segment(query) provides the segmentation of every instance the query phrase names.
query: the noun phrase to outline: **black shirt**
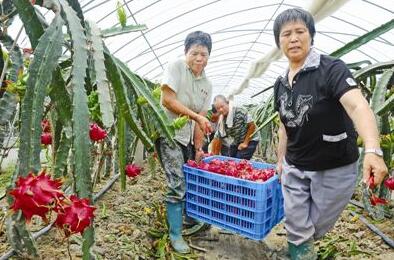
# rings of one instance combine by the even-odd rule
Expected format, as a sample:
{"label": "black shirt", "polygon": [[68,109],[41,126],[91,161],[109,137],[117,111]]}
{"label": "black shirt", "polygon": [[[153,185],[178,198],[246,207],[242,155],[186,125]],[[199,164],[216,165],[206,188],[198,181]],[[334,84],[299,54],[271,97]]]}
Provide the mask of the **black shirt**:
{"label": "black shirt", "polygon": [[288,84],[287,72],[285,77],[279,77],[274,85],[275,107],[279,112],[280,118],[286,129],[287,137],[287,148],[285,157],[288,163],[295,165],[298,169],[315,171],[335,168],[355,162],[358,158],[358,149],[356,143],[357,135],[351,120],[339,101],[340,97],[349,90],[357,87],[357,84],[343,61],[324,55],[320,55],[311,50],[303,68],[294,77],[292,87]]}

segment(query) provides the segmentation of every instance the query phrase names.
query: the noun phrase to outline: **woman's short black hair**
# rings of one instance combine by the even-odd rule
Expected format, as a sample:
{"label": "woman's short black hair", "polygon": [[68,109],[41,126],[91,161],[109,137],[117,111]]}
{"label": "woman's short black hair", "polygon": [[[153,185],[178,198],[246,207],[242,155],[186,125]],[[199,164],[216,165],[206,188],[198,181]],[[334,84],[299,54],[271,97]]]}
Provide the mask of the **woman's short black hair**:
{"label": "woman's short black hair", "polygon": [[216,114],[218,112],[214,105],[215,104],[212,104],[211,109],[212,113]]}
{"label": "woman's short black hair", "polygon": [[273,30],[274,32],[275,42],[278,48],[280,48],[279,38],[280,32],[283,26],[288,23],[291,22],[299,21],[304,22],[308,30],[312,40],[311,45],[313,45],[313,40],[316,32],[315,27],[314,20],[311,14],[307,11],[300,8],[294,8],[292,9],[288,9],[279,14],[276,18],[274,22]]}
{"label": "woman's short black hair", "polygon": [[211,52],[212,46],[212,42],[210,34],[200,31],[194,31],[196,32],[189,33],[186,38],[184,44],[185,49],[185,53],[187,53],[192,45],[199,45],[207,47],[209,55]]}

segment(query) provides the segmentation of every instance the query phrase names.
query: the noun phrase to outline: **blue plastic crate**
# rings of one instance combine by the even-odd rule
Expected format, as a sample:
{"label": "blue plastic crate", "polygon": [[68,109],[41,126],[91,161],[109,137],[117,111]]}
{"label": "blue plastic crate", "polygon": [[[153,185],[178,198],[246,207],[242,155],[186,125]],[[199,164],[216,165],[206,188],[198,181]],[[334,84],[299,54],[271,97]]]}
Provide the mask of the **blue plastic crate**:
{"label": "blue plastic crate", "polygon": [[[261,240],[269,233],[272,228],[282,220],[284,216],[282,191],[276,175],[263,183],[259,183],[218,174],[190,167],[186,163],[183,167],[186,180],[186,211],[187,215],[200,220],[237,233],[243,236],[256,240]],[[253,167],[259,169],[274,168],[274,165],[265,163],[250,161]],[[238,159],[222,156],[212,156],[204,159],[205,163],[215,159],[241,161]]]}

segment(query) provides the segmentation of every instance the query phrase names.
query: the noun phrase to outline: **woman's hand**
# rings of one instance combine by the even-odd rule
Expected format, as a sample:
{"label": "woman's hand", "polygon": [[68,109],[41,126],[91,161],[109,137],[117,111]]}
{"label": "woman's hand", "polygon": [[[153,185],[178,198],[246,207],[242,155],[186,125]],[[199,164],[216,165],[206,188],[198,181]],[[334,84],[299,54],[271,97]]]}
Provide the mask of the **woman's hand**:
{"label": "woman's hand", "polygon": [[368,183],[368,181],[371,175],[374,177],[374,184],[377,186],[381,184],[384,178],[388,173],[388,169],[385,164],[383,158],[373,153],[366,153],[364,157],[363,166],[363,179],[364,183]]}
{"label": "woman's hand", "polygon": [[195,161],[198,163],[203,159],[204,155],[204,151],[202,149],[198,149],[197,151],[196,149],[195,156]]}
{"label": "woman's hand", "polygon": [[240,143],[238,147],[238,150],[243,150],[247,148],[248,146],[248,144],[244,142],[242,143]]}
{"label": "woman's hand", "polygon": [[198,125],[205,135],[210,134],[213,130],[212,126],[210,122],[206,117],[201,115],[197,115],[196,119],[195,120]]}

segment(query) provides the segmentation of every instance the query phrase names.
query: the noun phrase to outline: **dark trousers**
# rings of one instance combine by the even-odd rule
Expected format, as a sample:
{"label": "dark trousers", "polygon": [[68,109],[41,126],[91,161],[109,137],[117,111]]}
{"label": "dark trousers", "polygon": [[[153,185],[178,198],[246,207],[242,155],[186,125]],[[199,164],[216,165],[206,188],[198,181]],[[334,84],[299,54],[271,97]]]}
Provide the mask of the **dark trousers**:
{"label": "dark trousers", "polygon": [[223,145],[221,149],[221,154],[224,156],[232,157],[234,158],[250,160],[254,153],[257,147],[258,143],[258,141],[250,141],[248,147],[242,150],[238,150],[238,145],[240,144],[234,145],[229,146],[231,147],[225,146]]}
{"label": "dark trousers", "polygon": [[166,176],[168,189],[166,196],[166,201],[172,203],[177,203],[183,201],[186,193],[185,180],[184,174],[182,168],[183,164],[189,159],[194,159],[195,155],[194,148],[192,144],[185,146],[177,142],[176,141],[176,145],[170,145],[165,138],[159,138],[156,142],[156,149],[162,166]]}

